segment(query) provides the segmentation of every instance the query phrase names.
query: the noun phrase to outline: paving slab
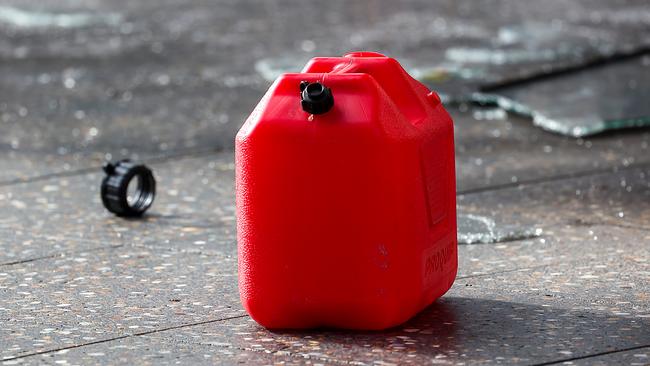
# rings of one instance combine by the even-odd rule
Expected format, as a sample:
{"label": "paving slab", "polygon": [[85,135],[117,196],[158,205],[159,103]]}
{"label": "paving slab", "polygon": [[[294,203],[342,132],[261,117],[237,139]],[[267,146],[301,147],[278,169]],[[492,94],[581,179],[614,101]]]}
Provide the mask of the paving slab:
{"label": "paving slab", "polygon": [[457,187],[460,192],[479,190],[497,186],[542,180],[555,177],[577,175],[598,171],[603,171],[638,164],[650,163],[650,132],[646,130],[624,131],[610,133],[604,136],[581,139],[573,139],[550,134],[533,127],[531,121],[515,115],[508,115],[505,111],[498,109],[471,108],[465,105],[460,108],[448,108],[454,121],[456,142]]}
{"label": "paving slab", "polygon": [[15,231],[0,231],[1,238],[0,243],[2,246],[3,252],[0,258],[0,268],[21,263],[45,259],[77,253],[81,253],[101,249],[115,248],[123,246],[124,242],[117,233],[111,237],[106,237],[101,240],[97,238],[87,239],[70,237],[60,234],[40,234],[29,231],[19,230]]}
{"label": "paving slab", "polygon": [[139,365],[176,365],[180,364],[199,365],[268,365],[275,364],[290,365],[313,364],[307,360],[280,356],[254,350],[248,350],[197,344],[188,342],[180,342],[172,337],[167,338],[153,337],[145,335],[119,339],[109,343],[50,353],[5,362],[9,365],[13,364],[26,365],[82,365],[86,364],[103,365],[131,364],[136,360]]}
{"label": "paving slab", "polygon": [[[194,151],[217,150],[232,147],[236,131],[267,87],[266,82],[260,87],[238,86],[226,87],[215,81],[179,86],[159,85],[148,77],[136,86],[130,85],[139,78],[132,74],[140,71],[125,66],[119,77],[115,77],[112,63],[93,65],[81,74],[88,80],[78,82],[73,90],[66,89],[62,81],[51,87],[26,82],[19,78],[22,71],[24,78],[33,78],[34,69],[53,74],[58,79],[65,79],[65,69],[75,66],[73,62],[60,65],[0,65],[0,75],[12,73],[18,81],[0,83],[0,92],[8,96],[0,107],[0,115],[5,116],[7,131],[0,139],[0,150],[14,156],[2,162],[3,172],[0,181],[10,181],[99,166],[107,159],[154,159],[162,155],[179,155]],[[154,75],[158,75],[153,67],[146,67]],[[124,92],[129,97],[124,101]]]}
{"label": "paving slab", "polygon": [[120,247],[80,253],[10,266],[0,267],[0,315],[3,325],[0,331],[0,358],[8,358],[112,338],[134,333],[243,315],[239,302],[236,284],[236,258],[214,251],[195,253],[179,251],[151,251],[145,248]]}
{"label": "paving slab", "polygon": [[[649,319],[650,314],[647,301],[635,302],[611,292],[618,284],[626,295],[641,296],[647,289],[647,262],[619,264],[619,268],[596,261],[551,264],[540,271],[548,277],[539,276],[539,270],[510,272],[459,280],[446,296],[405,325],[386,332],[344,332],[327,330],[300,332],[268,332],[247,317],[147,334],[145,340],[137,336],[68,350],[63,355],[53,354],[44,359],[37,356],[24,359],[34,363],[65,359],[73,363],[88,360],[109,364],[111,360],[141,358],[146,362],[150,359],[164,363],[179,362],[199,362],[198,355],[219,355],[218,360],[231,360],[227,354],[252,354],[252,359],[261,363],[294,361],[318,363],[371,364],[375,362],[418,364],[425,362],[451,364],[464,363],[468,364],[487,363],[529,364],[535,362],[558,361],[650,344]],[[630,277],[635,277],[641,288],[635,292],[629,291]],[[597,296],[604,282],[608,292],[603,296]],[[601,271],[606,273],[602,280],[595,280]],[[557,291],[554,286],[566,287],[568,291]],[[619,250],[619,259],[625,257],[626,251]],[[605,253],[600,257],[615,262]],[[582,285],[582,291],[574,291]]]}
{"label": "paving slab", "polygon": [[516,184],[512,186],[479,194],[459,195],[458,202],[461,212],[487,216],[499,222],[512,224],[523,223],[535,223],[543,228],[553,228],[559,225],[579,225],[587,227],[600,224],[641,229],[648,229],[650,220],[650,166],[640,166],[620,169],[615,172],[594,174],[586,176],[532,184]]}
{"label": "paving slab", "polygon": [[[347,332],[331,330],[293,331],[267,331],[248,318],[240,318],[149,335],[164,342],[171,340],[181,352],[189,344],[196,344],[200,352],[217,352],[221,349],[254,351],[273,355],[276,361],[284,361],[286,357],[312,363],[369,365],[374,364],[421,364],[425,363],[444,364],[528,364],[557,361],[638,345],[649,342],[648,321],[632,317],[571,308],[555,300],[529,293],[514,298],[508,293],[495,289],[483,291],[456,285],[449,294],[404,325],[384,332]],[[113,350],[117,356],[133,351],[121,351],[112,344],[105,343],[72,350],[65,355],[72,361],[91,353],[106,353]],[[145,353],[146,345],[137,346]]]}
{"label": "paving slab", "polygon": [[638,347],[632,350],[621,352],[613,352],[598,356],[585,358],[569,361],[574,365],[585,365],[606,366],[615,364],[639,366],[647,366],[650,362],[650,347]]}
{"label": "paving slab", "polygon": [[[479,291],[499,290],[504,293],[511,293],[512,298],[518,298],[523,294],[540,298],[548,297],[559,303],[578,309],[592,310],[615,315],[629,316],[642,321],[650,319],[650,305],[648,301],[650,297],[650,266],[647,254],[630,259],[629,253],[619,249],[619,256],[603,255],[599,258],[574,260],[552,263],[542,266],[479,276],[461,278],[459,283]],[[591,247],[587,250],[595,251],[599,249]],[[650,330],[645,331],[650,335]]]}
{"label": "paving slab", "polygon": [[[98,62],[92,59],[86,63],[73,60],[67,61],[6,63],[0,66],[0,75],[11,75],[9,79],[0,81],[0,91],[7,95],[0,109],[7,131],[0,140],[4,148],[20,151],[37,151],[62,154],[97,152],[118,156],[130,153],[156,154],[199,147],[223,148],[233,146],[232,139],[236,130],[266,89],[267,83],[262,81],[252,85],[238,85],[226,86],[221,80],[203,80],[200,73],[203,66],[192,64],[185,66],[197,80],[187,80],[176,85],[173,80],[162,85],[158,79],[163,75],[168,79],[172,75],[181,77],[172,64],[159,65],[155,62],[144,64],[134,63],[128,59]],[[50,75],[47,84],[38,83],[38,76]],[[67,88],[64,82],[74,82],[74,87]]]}
{"label": "paving slab", "polygon": [[82,251],[93,248],[125,244],[147,244],[170,247],[169,243],[183,242],[187,248],[199,250],[206,246],[225,247],[224,252],[235,254],[234,231],[234,180],[231,153],[189,158],[153,165],[158,184],[157,198],[150,214],[142,220],[126,220],[116,217],[105,210],[100,201],[99,189],[103,175],[98,168],[95,173],[60,177],[9,186],[0,187],[0,206],[13,214],[0,219],[0,232],[13,233],[0,240],[6,248],[0,255],[0,263],[34,259],[68,251]]}
{"label": "paving slab", "polygon": [[489,244],[459,245],[459,278],[477,278],[498,273],[514,273],[520,270],[539,270],[544,271],[552,267],[560,265],[571,266],[578,260],[585,261],[604,260],[604,258],[621,258],[625,252],[625,260],[644,260],[650,256],[650,249],[647,244],[650,239],[650,231],[599,225],[590,227],[574,226],[568,226],[544,232],[539,238]]}
{"label": "paving slab", "polygon": [[13,184],[30,180],[31,179],[45,179],[52,174],[75,174],[80,170],[88,168],[90,166],[101,166],[105,155],[97,153],[84,156],[76,154],[67,154],[63,155],[50,153],[9,150],[10,151],[2,151],[3,157],[0,161],[0,186]]}
{"label": "paving slab", "polygon": [[[648,256],[641,253],[637,256],[630,255],[631,251],[620,249],[611,253],[602,252],[595,259],[552,263],[538,269],[506,272],[458,280],[450,292],[436,304],[394,332],[374,334],[352,334],[340,332],[279,332],[271,333],[241,319],[231,323],[241,323],[239,329],[249,329],[259,337],[251,341],[270,351],[280,346],[261,342],[260,338],[274,338],[281,344],[291,346],[286,352],[331,357],[338,361],[359,361],[367,363],[377,360],[398,363],[419,363],[439,360],[443,363],[467,362],[471,364],[488,362],[528,364],[563,360],[575,357],[586,357],[592,354],[650,345],[650,308],[648,304]],[[591,242],[585,240],[585,251],[598,252]],[[213,337],[218,337],[219,331],[205,329]],[[237,333],[233,333],[224,343],[237,338]],[[305,339],[306,334],[313,336],[315,341]],[[205,342],[206,334],[201,334],[200,339]]]}

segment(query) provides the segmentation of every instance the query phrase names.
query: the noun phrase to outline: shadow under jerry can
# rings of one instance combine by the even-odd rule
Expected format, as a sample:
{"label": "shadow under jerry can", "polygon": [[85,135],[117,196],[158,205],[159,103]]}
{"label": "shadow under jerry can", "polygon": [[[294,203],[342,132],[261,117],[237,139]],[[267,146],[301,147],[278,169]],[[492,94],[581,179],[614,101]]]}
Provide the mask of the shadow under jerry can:
{"label": "shadow under jerry can", "polygon": [[457,273],[457,245],[454,146],[452,121],[436,94],[408,75],[396,60],[376,53],[359,52],[340,57],[313,58],[301,73],[283,75],[271,87],[237,134],[236,141],[236,177],[239,287],[242,304],[254,320],[269,329],[326,327],[374,330],[384,329],[403,323],[441,296],[451,287]]}

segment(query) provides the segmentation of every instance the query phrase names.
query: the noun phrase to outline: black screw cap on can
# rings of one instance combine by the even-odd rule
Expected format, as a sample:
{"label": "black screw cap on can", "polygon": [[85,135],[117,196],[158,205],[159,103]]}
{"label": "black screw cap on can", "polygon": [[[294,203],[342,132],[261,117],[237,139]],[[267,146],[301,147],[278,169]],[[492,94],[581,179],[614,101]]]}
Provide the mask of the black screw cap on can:
{"label": "black screw cap on can", "polygon": [[[101,197],[104,207],[118,216],[129,217],[141,216],[152,204],[154,200],[156,183],[152,171],[144,165],[134,163],[129,160],[122,160],[116,163],[112,163],[108,162],[104,164],[103,169],[106,174],[101,185]],[[134,179],[138,180],[131,186],[135,188],[133,192],[129,192],[129,187]]]}
{"label": "black screw cap on can", "polygon": [[312,114],[322,114],[327,112],[334,106],[334,100],[331,89],[318,82],[310,83],[306,81],[300,82],[301,96],[301,105],[303,110]]}

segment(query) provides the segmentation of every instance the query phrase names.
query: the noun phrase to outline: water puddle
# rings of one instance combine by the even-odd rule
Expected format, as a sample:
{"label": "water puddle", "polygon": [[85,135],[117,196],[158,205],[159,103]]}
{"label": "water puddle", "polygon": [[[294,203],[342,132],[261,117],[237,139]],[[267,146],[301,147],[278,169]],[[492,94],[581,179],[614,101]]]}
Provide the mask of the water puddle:
{"label": "water puddle", "polygon": [[83,27],[98,24],[115,25],[120,23],[122,19],[121,15],[113,13],[102,14],[88,13],[56,13],[36,11],[30,11],[8,6],[0,6],[0,22],[21,28],[45,28],[49,27],[72,28]]}
{"label": "water puddle", "polygon": [[457,218],[458,226],[458,244],[487,244],[521,240],[536,238],[542,235],[543,231],[539,228],[524,229],[517,227],[511,227],[497,226],[494,220],[490,218],[482,216],[470,214],[459,214]]}

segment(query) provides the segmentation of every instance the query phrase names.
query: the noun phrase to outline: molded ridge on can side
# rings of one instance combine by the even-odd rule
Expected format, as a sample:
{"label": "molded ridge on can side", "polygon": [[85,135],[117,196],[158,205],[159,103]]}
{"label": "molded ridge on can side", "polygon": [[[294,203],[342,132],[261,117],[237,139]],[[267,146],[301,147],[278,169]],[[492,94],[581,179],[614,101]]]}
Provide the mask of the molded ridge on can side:
{"label": "molded ridge on can side", "polygon": [[375,53],[355,53],[340,57],[314,58],[300,74],[285,74],[276,81],[236,135],[237,230],[240,296],[244,307],[257,322],[268,328],[295,328],[332,327],[354,329],[383,329],[403,323],[447,291],[456,278],[457,260],[454,152],[452,122],[436,95],[408,75],[395,60]]}

